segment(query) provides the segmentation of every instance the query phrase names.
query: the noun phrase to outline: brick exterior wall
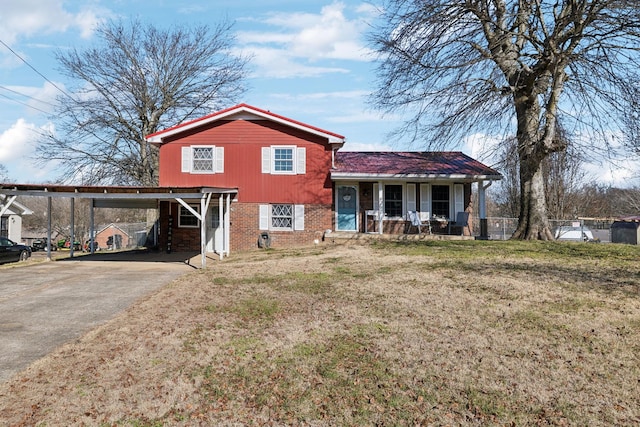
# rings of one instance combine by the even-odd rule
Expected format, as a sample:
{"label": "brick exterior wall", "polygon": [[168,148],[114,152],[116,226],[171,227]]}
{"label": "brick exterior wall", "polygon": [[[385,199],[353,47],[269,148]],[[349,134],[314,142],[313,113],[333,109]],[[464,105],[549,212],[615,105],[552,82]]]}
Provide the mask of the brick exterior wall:
{"label": "brick exterior wall", "polygon": [[[283,248],[309,245],[313,244],[315,239],[321,239],[324,231],[328,229],[333,229],[333,215],[330,205],[305,205],[305,229],[301,231],[269,231],[271,248]],[[178,203],[160,202],[160,225],[159,240],[160,250],[166,251],[171,241],[171,252],[200,251],[200,228],[178,228]],[[244,203],[232,202],[231,207],[230,248],[232,252],[251,250],[258,247],[258,239],[263,231],[259,230],[259,203]],[[173,217],[172,225],[169,229],[169,216]],[[169,239],[169,230],[171,230],[171,238]]]}
{"label": "brick exterior wall", "polygon": [[[268,231],[270,238],[270,244],[272,248],[280,248],[310,245],[317,239],[321,239],[324,231],[328,229],[333,229],[333,217],[330,205],[305,205],[305,218],[304,231]],[[259,203],[233,203],[231,217],[231,251],[240,251],[253,249],[258,247],[258,240],[263,230],[259,230]]]}
{"label": "brick exterior wall", "polygon": [[[200,252],[200,228],[182,228],[178,227],[178,215],[179,211],[178,204],[164,201],[160,202],[159,237],[159,244],[160,250],[166,251],[170,246],[171,252],[192,252],[190,251]],[[169,218],[171,217],[173,226],[169,227]]]}

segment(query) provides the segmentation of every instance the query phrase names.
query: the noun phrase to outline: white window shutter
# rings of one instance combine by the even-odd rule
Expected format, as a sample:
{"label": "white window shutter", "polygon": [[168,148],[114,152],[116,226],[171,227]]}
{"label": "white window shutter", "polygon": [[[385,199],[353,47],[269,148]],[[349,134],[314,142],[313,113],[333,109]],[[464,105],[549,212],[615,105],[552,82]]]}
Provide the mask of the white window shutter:
{"label": "white window shutter", "polygon": [[296,163],[297,161],[296,169],[296,173],[299,174],[306,174],[306,148],[304,147],[298,147],[296,151]]}
{"label": "white window shutter", "polygon": [[295,205],[294,210],[294,230],[299,231],[304,230],[304,218],[305,206],[303,205]]}
{"label": "white window shutter", "polygon": [[190,173],[191,171],[192,155],[192,150],[190,146],[185,146],[187,147],[182,147],[182,159],[181,165],[182,163],[181,170],[183,172]]}
{"label": "white window shutter", "polygon": [[262,173],[271,173],[271,147],[263,147],[262,150]]}
{"label": "white window shutter", "polygon": [[454,198],[455,210],[453,218],[456,218],[458,212],[464,212],[464,184],[454,184]]}
{"label": "white window shutter", "polygon": [[431,188],[430,184],[420,184],[420,212],[428,212],[431,218],[433,215],[431,208]]}
{"label": "white window shutter", "polygon": [[417,210],[416,199],[416,185],[414,184],[407,184],[406,187],[406,207],[407,211],[415,211]]}
{"label": "white window shutter", "polygon": [[259,208],[259,229],[262,230],[268,230],[269,228],[269,214],[270,206],[268,205],[260,205]]}
{"label": "white window shutter", "polygon": [[223,173],[224,171],[224,147],[215,147],[215,163],[214,172],[217,173]]}
{"label": "white window shutter", "polygon": [[373,210],[377,211],[383,209],[379,209],[379,184],[375,183],[373,185]]}

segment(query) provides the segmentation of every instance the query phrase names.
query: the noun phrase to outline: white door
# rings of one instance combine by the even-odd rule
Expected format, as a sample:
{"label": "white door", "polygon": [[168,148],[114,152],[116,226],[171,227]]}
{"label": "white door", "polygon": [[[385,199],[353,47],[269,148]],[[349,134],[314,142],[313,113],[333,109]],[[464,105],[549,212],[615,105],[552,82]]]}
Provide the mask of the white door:
{"label": "white door", "polygon": [[220,217],[219,206],[215,206],[211,207],[208,217],[209,218],[208,222],[207,233],[208,240],[207,245],[207,252],[213,252],[220,253],[223,249],[223,229],[221,224]]}

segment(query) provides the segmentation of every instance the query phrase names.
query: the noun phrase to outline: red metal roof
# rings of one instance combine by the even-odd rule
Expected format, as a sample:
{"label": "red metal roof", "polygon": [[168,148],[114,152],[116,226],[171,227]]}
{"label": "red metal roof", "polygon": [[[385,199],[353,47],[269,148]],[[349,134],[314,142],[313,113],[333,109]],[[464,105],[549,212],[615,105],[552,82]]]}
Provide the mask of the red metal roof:
{"label": "red metal roof", "polygon": [[319,134],[339,141],[329,141],[334,142],[344,143],[345,137],[336,133],[324,130],[320,128],[303,123],[250,105],[243,103],[232,107],[183,123],[177,125],[161,131],[156,132],[145,137],[149,142],[161,143],[163,138],[180,132],[218,120],[223,120],[227,118],[232,118],[233,115],[241,113],[255,114],[256,118],[270,119],[300,129],[316,134]]}
{"label": "red metal roof", "polygon": [[334,171],[336,175],[348,174],[361,175],[393,175],[397,176],[408,175],[448,175],[487,176],[499,180],[501,176],[499,172],[460,152],[337,152]]}

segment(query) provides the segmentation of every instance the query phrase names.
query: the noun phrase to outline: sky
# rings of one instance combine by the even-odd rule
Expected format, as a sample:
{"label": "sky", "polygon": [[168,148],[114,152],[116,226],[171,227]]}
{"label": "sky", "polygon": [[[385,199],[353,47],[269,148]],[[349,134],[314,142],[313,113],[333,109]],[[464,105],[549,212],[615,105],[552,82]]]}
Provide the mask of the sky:
{"label": "sky", "polygon": [[[207,24],[213,26],[224,19],[233,21],[237,49],[253,57],[247,82],[249,90],[240,101],[345,136],[347,142],[343,150],[355,151],[390,150],[417,150],[425,147],[408,146],[400,140],[389,138],[389,133],[402,124],[402,117],[382,114],[374,110],[368,101],[368,95],[376,89],[375,63],[365,36],[380,13],[374,1],[340,0],[273,0],[265,1],[225,0],[95,0],[73,1],[51,0],[21,0],[4,3],[0,11],[0,164],[5,166],[10,181],[21,183],[45,183],[55,178],[55,165],[39,166],[35,163],[35,142],[38,130],[55,128],[50,116],[56,95],[70,84],[58,71],[54,55],[55,50],[89,47],[96,41],[93,29],[102,21],[111,18],[136,19],[164,28],[177,24]],[[491,160],[483,157],[482,142],[488,139],[482,135],[471,135],[454,148],[491,165]],[[592,165],[591,170],[601,180],[615,184],[624,181],[631,172],[625,169]]]}

